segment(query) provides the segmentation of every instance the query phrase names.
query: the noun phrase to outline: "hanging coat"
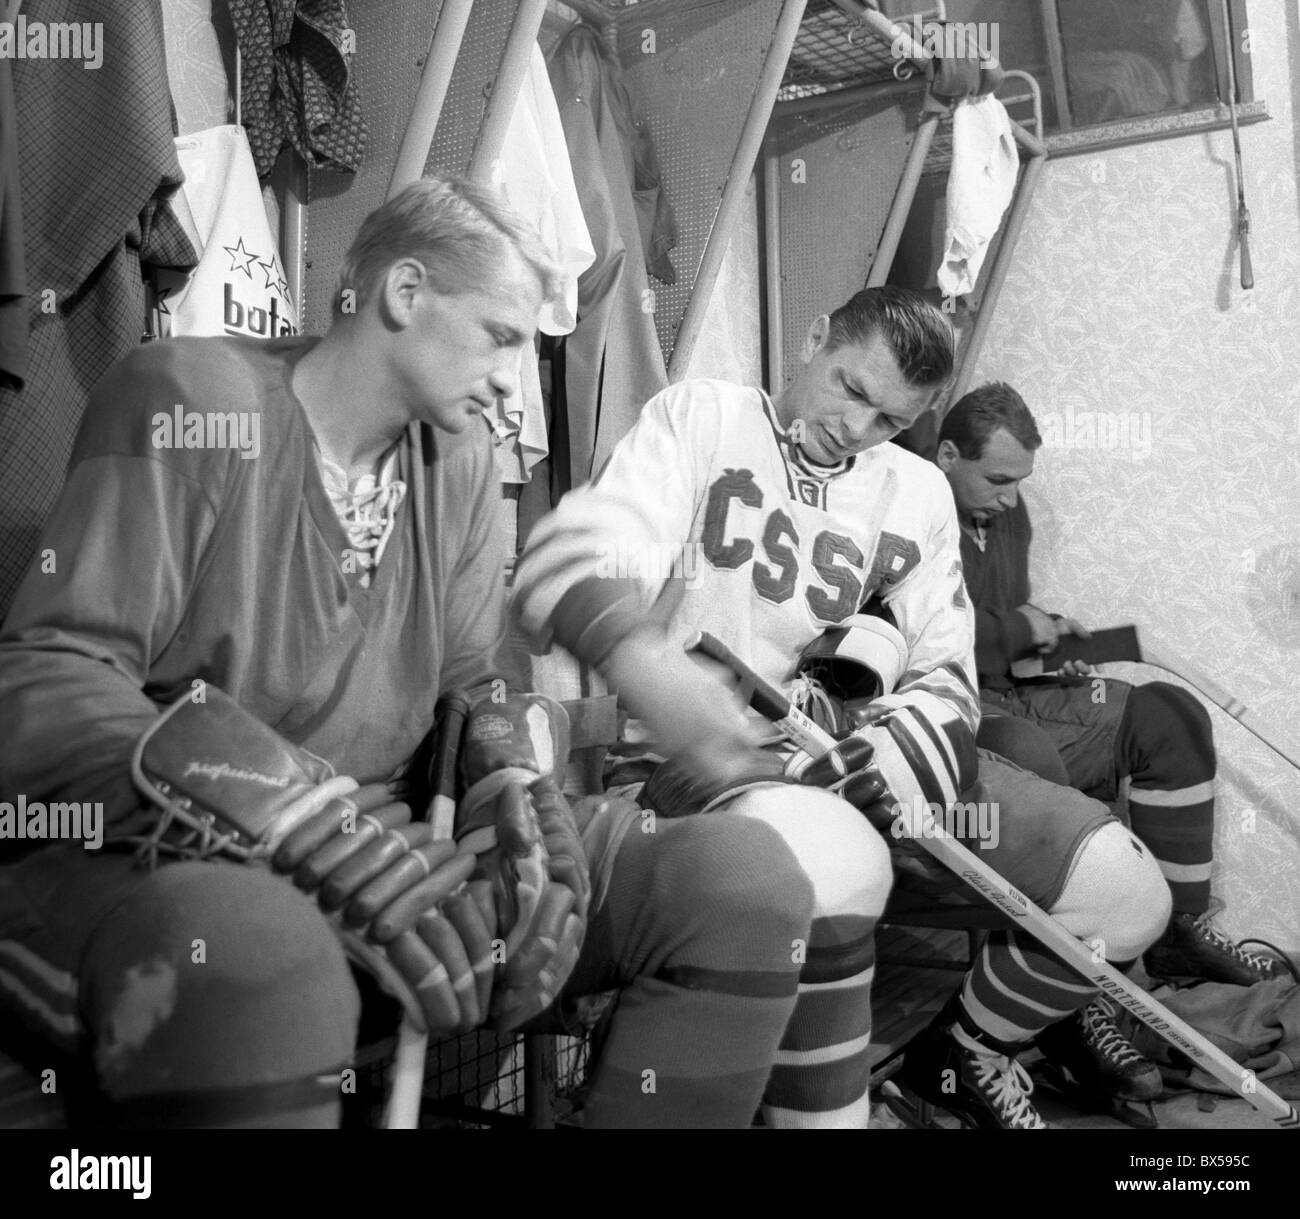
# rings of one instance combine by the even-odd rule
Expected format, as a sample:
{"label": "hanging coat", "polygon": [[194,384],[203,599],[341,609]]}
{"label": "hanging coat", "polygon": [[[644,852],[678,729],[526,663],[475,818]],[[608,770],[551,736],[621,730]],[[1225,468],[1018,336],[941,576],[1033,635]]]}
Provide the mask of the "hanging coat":
{"label": "hanging coat", "polygon": [[597,259],[579,280],[578,326],[565,342],[563,400],[569,448],[570,479],[575,486],[591,477],[637,418],[644,403],[668,383],[657,334],[634,192],[636,181],[634,148],[649,135],[638,133],[631,102],[621,82],[619,64],[594,31],[579,24],[557,45],[550,57],[549,68],[583,210]]}

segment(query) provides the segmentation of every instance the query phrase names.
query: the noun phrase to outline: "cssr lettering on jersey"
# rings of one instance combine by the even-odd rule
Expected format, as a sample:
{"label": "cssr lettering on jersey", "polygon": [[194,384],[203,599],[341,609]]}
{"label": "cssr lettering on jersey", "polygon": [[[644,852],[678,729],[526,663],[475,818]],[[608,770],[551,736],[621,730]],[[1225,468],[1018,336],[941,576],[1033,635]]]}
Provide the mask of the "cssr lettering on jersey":
{"label": "cssr lettering on jersey", "polygon": [[[727,529],[733,505],[760,511],[764,508],[764,495],[749,469],[727,469],[710,487],[706,501],[702,548],[706,561],[716,569],[737,570],[751,564],[751,580],[759,597],[773,604],[784,604],[798,593],[804,566],[813,570],[804,577],[802,594],[815,618],[831,625],[851,615],[883,585],[894,587],[920,562],[920,550],[915,540],[881,531],[868,569],[863,551],[851,537],[830,529],[818,530],[806,552],[794,520],[782,505],[770,510],[762,520],[762,529],[730,534]],[[746,533],[758,534],[757,554],[754,537]]]}

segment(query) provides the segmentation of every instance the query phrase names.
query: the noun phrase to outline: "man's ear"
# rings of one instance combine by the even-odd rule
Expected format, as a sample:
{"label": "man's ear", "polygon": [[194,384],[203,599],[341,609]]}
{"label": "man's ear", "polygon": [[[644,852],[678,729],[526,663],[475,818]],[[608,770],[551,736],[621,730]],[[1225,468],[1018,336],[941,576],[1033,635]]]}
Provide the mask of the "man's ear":
{"label": "man's ear", "polygon": [[404,258],[390,265],[383,279],[379,303],[385,321],[399,328],[407,327],[413,319],[420,292],[428,283],[428,272],[418,260],[411,258]]}
{"label": "man's ear", "polygon": [[829,338],[830,328],[830,320],[829,315],[823,314],[816,318],[810,327],[803,344],[802,357],[805,364],[811,360],[814,354],[825,346]]}
{"label": "man's ear", "polygon": [[935,463],[946,473],[951,469],[960,456],[957,446],[951,439],[944,439],[939,442],[935,456]]}

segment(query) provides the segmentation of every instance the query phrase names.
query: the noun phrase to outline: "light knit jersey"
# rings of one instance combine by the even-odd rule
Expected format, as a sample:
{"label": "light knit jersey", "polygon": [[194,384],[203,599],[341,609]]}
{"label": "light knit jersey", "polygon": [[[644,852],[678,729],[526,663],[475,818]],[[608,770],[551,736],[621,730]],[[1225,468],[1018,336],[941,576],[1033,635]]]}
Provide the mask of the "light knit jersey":
{"label": "light knit jersey", "polygon": [[325,455],[317,442],[315,450],[324,485],[331,504],[351,543],[352,555],[362,587],[371,587],[373,575],[395,526],[397,515],[407,493],[406,484],[397,477],[399,451],[396,444],[380,459],[377,472],[362,475],[350,484],[346,469]]}
{"label": "light knit jersey", "polygon": [[957,712],[974,730],[978,720],[973,658],[973,620],[963,587],[957,518],[948,484],[939,469],[892,444],[883,444],[825,470],[804,460],[762,390],[698,379],[673,385],[650,400],[595,482],[572,492],[536,527],[516,571],[515,604],[525,627],[543,643],[554,636],[588,662],[597,662],[656,605],[666,613],[671,636],[685,640],[694,629],[712,632],[769,682],[788,687],[799,654],[811,640],[879,595],[891,610],[909,648],[908,667],[889,702],[914,705],[929,715]]}

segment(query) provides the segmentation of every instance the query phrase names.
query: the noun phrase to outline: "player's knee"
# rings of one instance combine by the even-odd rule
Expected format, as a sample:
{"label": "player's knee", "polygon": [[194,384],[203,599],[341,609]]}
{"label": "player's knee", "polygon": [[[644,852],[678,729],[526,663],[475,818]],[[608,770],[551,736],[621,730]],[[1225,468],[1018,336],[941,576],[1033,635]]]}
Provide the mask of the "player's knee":
{"label": "player's knee", "polygon": [[999,755],[1024,770],[1037,774],[1042,778],[1062,786],[1069,786],[1068,771],[1055,744],[1046,731],[1032,721],[1011,715],[989,715],[982,718],[977,738],[978,746]]}
{"label": "player's knee", "polygon": [[744,793],[729,810],[751,819],[763,820],[779,832],[811,882],[815,896],[815,913],[819,916],[849,914],[877,917],[883,910],[892,884],[892,865],[888,846],[859,810],[833,794],[815,788],[775,787]]}
{"label": "player's knee", "polygon": [[1083,938],[1100,940],[1108,960],[1122,961],[1135,959],[1160,936],[1168,922],[1171,910],[1171,893],[1157,862],[1148,849],[1120,822],[1111,822],[1092,834],[1081,850],[1075,870],[1091,871],[1100,881],[1093,890],[1097,895],[1088,919],[1092,931]]}
{"label": "player's knee", "polygon": [[1133,731],[1152,745],[1172,735],[1189,742],[1199,750],[1213,750],[1213,734],[1211,720],[1205,708],[1195,696],[1180,687],[1164,682],[1153,682],[1134,687],[1129,696],[1129,716]]}
{"label": "player's knee", "polygon": [[708,909],[711,925],[732,929],[745,926],[761,939],[773,939],[782,943],[805,934],[813,912],[813,888],[797,859],[780,835],[763,824],[755,824],[718,812],[675,823],[673,835],[666,837],[659,873],[668,882],[661,896],[677,910]]}
{"label": "player's knee", "polygon": [[221,864],[181,863],[161,868],[106,920],[87,954],[82,1003],[95,1044],[95,1059],[102,1086],[110,1095],[125,1096],[297,1079],[339,1068],[354,1052],[359,1000],[341,947],[317,906],[285,880],[260,869]]}

